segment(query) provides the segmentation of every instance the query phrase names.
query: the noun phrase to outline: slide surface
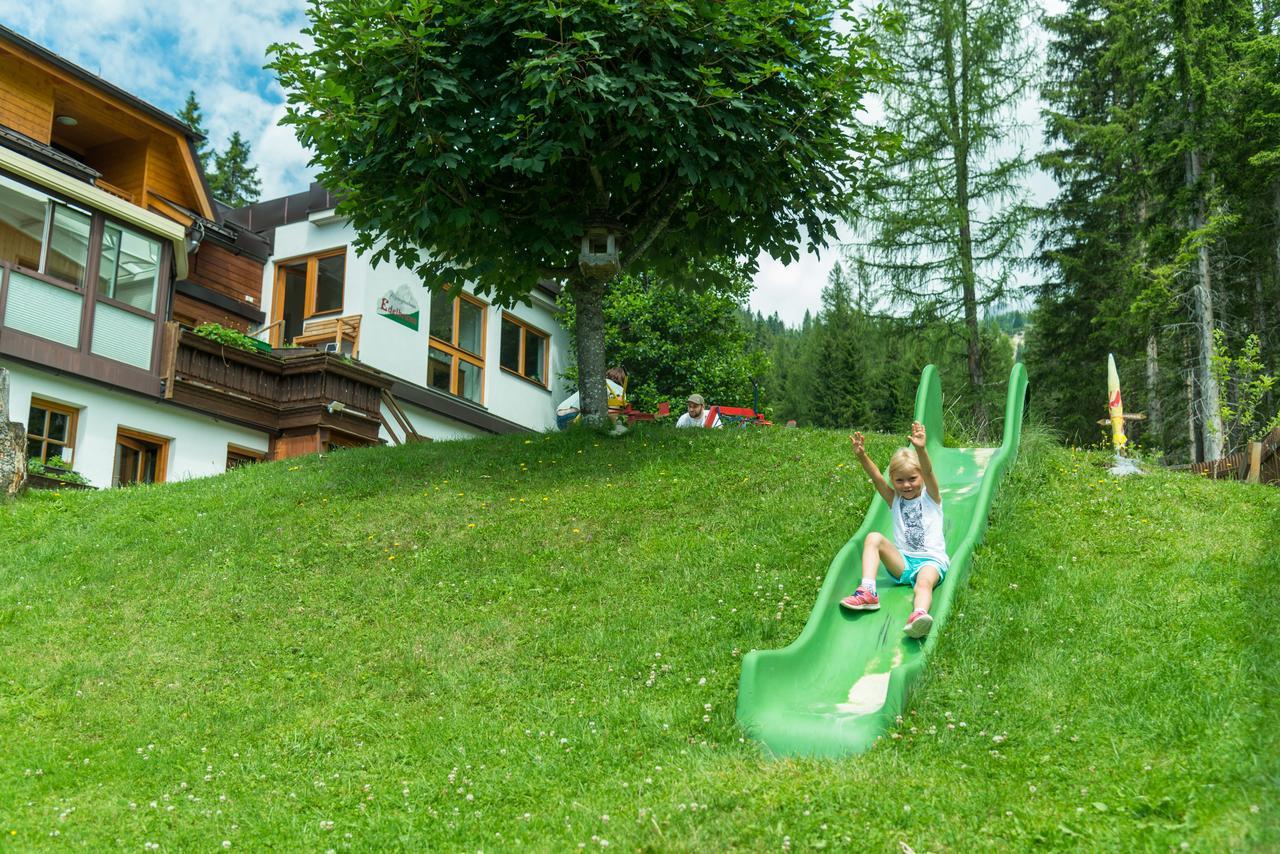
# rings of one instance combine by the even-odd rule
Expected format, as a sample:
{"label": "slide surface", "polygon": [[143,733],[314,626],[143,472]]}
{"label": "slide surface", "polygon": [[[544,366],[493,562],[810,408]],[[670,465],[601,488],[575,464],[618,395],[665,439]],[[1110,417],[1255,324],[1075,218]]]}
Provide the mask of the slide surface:
{"label": "slide surface", "polygon": [[[743,658],[736,717],[748,736],[762,742],[774,755],[839,757],[859,753],[869,748],[903,710],[910,690],[947,623],[956,590],[965,580],[974,550],[985,532],[990,506],[1001,477],[1017,456],[1027,385],[1026,369],[1018,362],[1011,371],[1005,409],[1002,445],[997,448],[943,448],[942,397],[936,367],[928,365],[922,374],[915,405],[915,418],[927,427],[927,446],[942,492],[945,532],[950,568],[945,581],[936,588],[931,612],[935,621],[931,633],[923,641],[908,639],[901,630],[911,610],[912,589],[896,585],[882,565],[876,580],[882,608],[871,612],[848,612],[838,606],[839,600],[854,591],[861,577],[861,552],[866,535],[875,530],[892,537],[890,507],[875,493],[863,524],[833,559],[811,614],[798,639],[782,650],[752,651]],[[882,471],[888,460],[876,460]]]}

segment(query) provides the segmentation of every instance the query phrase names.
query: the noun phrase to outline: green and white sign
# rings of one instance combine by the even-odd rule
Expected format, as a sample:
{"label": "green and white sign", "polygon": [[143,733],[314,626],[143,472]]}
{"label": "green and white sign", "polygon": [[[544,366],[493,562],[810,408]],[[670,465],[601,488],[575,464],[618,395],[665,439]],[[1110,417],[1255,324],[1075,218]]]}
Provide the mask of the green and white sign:
{"label": "green and white sign", "polygon": [[381,297],[377,311],[379,315],[401,324],[415,331],[419,329],[420,308],[411,288],[407,285],[402,285],[397,288],[386,293]]}

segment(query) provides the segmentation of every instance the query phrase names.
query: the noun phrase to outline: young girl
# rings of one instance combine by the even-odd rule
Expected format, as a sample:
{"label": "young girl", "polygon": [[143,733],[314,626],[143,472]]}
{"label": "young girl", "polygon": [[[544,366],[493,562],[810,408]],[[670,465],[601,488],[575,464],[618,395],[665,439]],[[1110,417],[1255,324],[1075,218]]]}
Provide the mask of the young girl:
{"label": "young girl", "polygon": [[863,433],[855,433],[851,438],[853,451],[876,490],[891,505],[894,527],[893,542],[876,531],[867,535],[862,556],[862,580],[856,592],[842,600],[840,606],[853,611],[877,610],[880,606],[875,581],[878,565],[882,562],[899,585],[911,585],[914,589],[914,608],[903,630],[911,638],[923,638],[930,631],[933,621],[928,612],[934,587],[944,579],[949,566],[945,544],[940,490],[926,450],[926,432],[922,423],[914,422],[911,429],[911,447],[902,448],[893,454],[888,467],[891,488],[865,450]]}

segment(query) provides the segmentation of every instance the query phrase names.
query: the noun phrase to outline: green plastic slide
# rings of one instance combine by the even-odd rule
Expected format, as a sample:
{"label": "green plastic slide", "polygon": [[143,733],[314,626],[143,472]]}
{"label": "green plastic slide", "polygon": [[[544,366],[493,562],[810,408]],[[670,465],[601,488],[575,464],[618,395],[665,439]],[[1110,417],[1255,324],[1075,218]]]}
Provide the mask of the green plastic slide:
{"label": "green plastic slide", "polygon": [[867,750],[904,709],[908,694],[945,626],[956,592],[965,580],[974,550],[985,532],[989,510],[1000,479],[1017,454],[1028,380],[1020,362],[1011,371],[1006,402],[1002,445],[998,448],[943,448],[942,395],[936,368],[930,364],[923,372],[916,399],[915,416],[927,429],[927,448],[941,487],[950,570],[944,582],[936,589],[931,612],[936,622],[924,641],[909,639],[901,631],[911,609],[912,589],[895,584],[882,565],[877,582],[881,604],[879,611],[850,613],[839,607],[839,600],[853,591],[861,578],[860,562],[864,538],[874,530],[892,536],[890,507],[875,493],[862,526],[833,559],[811,615],[797,640],[783,650],[753,651],[744,656],[736,716],[747,735],[764,743],[774,755],[840,757]]}

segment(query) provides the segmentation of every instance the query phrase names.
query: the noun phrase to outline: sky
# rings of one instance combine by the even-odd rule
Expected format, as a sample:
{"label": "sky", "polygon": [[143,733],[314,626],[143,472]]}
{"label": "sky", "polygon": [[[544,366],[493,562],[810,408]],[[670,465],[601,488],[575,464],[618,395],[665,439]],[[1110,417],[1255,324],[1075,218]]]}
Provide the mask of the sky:
{"label": "sky", "polygon": [[[265,199],[303,191],[310,184],[309,156],[289,130],[278,125],[284,113],[284,92],[264,68],[267,46],[276,42],[309,43],[300,32],[306,23],[304,0],[45,0],[0,0],[0,23],[125,90],[172,114],[181,110],[189,91],[195,90],[211,145],[222,151],[231,132],[239,131],[250,143]],[[787,266],[762,255],[749,306],[767,316],[776,312],[787,325],[799,325],[806,310],[817,313],[821,290],[840,253],[834,245],[817,256],[803,251],[800,259]],[[1033,200],[1047,200],[1053,193],[1052,181],[1038,174],[1029,185]],[[1027,145],[1038,141],[1037,105],[1031,100],[1018,115],[1033,124]],[[1061,0],[1048,0],[1051,6],[1060,6]]]}

